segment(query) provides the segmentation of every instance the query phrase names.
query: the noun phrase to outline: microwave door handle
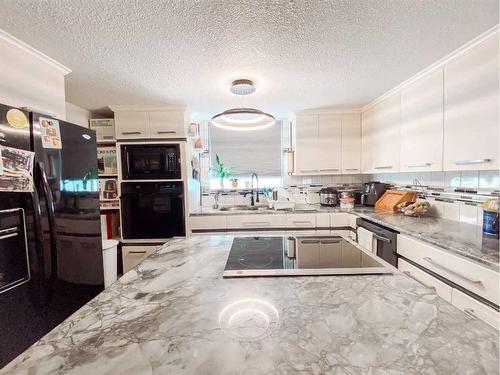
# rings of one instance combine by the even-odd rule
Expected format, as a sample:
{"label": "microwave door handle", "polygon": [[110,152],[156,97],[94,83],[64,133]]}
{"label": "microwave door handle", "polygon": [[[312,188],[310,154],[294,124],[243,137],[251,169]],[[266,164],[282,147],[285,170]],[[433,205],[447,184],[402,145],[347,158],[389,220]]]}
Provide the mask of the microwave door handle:
{"label": "microwave door handle", "polygon": [[42,163],[38,162],[37,164],[39,171],[42,188],[45,198],[49,225],[50,239],[51,248],[52,272],[55,272],[57,268],[57,245],[56,236],[55,221],[54,206],[51,192],[49,187],[47,175],[44,168]]}

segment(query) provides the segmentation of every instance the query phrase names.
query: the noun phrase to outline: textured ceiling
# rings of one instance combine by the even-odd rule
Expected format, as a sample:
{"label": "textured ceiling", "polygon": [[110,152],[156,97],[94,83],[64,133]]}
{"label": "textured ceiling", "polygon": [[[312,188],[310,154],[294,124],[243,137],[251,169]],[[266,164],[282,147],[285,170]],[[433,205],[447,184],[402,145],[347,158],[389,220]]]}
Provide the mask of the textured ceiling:
{"label": "textured ceiling", "polygon": [[[360,0],[326,1],[314,0],[264,1],[202,0],[198,1],[112,0],[3,0],[0,9],[1,28],[74,70],[67,78],[67,101],[92,110],[111,104],[186,104],[193,113],[209,115],[232,106],[256,106],[276,114],[301,109],[330,106],[341,107],[365,104],[489,28],[498,23],[498,0]],[[228,92],[231,79],[246,77],[256,80],[259,89],[254,95],[243,100]]]}

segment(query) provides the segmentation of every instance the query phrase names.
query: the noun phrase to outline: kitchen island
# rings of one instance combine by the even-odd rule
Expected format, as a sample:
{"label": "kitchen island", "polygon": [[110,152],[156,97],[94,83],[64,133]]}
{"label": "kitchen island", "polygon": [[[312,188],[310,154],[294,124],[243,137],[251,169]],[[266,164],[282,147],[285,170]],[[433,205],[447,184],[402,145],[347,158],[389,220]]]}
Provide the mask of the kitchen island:
{"label": "kitchen island", "polygon": [[4,368],[1,374],[99,374],[103,373],[124,374],[295,374],[369,373],[374,374],[498,374],[498,332],[483,322],[472,318],[436,296],[435,292],[394,269],[394,275],[335,276],[270,278],[223,279],[222,275],[233,236],[197,236],[171,240]]}

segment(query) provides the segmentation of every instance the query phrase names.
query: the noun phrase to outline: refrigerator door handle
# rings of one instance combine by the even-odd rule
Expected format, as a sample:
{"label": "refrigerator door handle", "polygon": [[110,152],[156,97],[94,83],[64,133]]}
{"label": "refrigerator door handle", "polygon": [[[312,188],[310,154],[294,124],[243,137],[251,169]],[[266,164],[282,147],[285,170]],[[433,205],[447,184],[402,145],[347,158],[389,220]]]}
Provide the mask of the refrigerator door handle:
{"label": "refrigerator door handle", "polygon": [[56,272],[57,262],[57,247],[55,221],[54,206],[52,196],[49,185],[47,175],[44,168],[43,163],[37,161],[37,166],[40,174],[40,178],[43,192],[45,197],[49,226],[50,237],[52,266],[52,273]]}

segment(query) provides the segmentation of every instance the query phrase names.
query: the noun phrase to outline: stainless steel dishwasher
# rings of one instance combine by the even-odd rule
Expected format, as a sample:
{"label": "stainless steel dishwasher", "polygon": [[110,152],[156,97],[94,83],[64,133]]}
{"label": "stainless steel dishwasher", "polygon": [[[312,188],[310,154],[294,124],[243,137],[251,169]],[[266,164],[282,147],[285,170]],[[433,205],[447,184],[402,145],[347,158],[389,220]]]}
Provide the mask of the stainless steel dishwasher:
{"label": "stainless steel dishwasher", "polygon": [[398,264],[397,245],[397,238],[398,232],[383,226],[362,218],[357,218],[356,221],[357,226],[365,229],[373,234],[373,238],[377,240],[376,255],[392,265],[397,268]]}

